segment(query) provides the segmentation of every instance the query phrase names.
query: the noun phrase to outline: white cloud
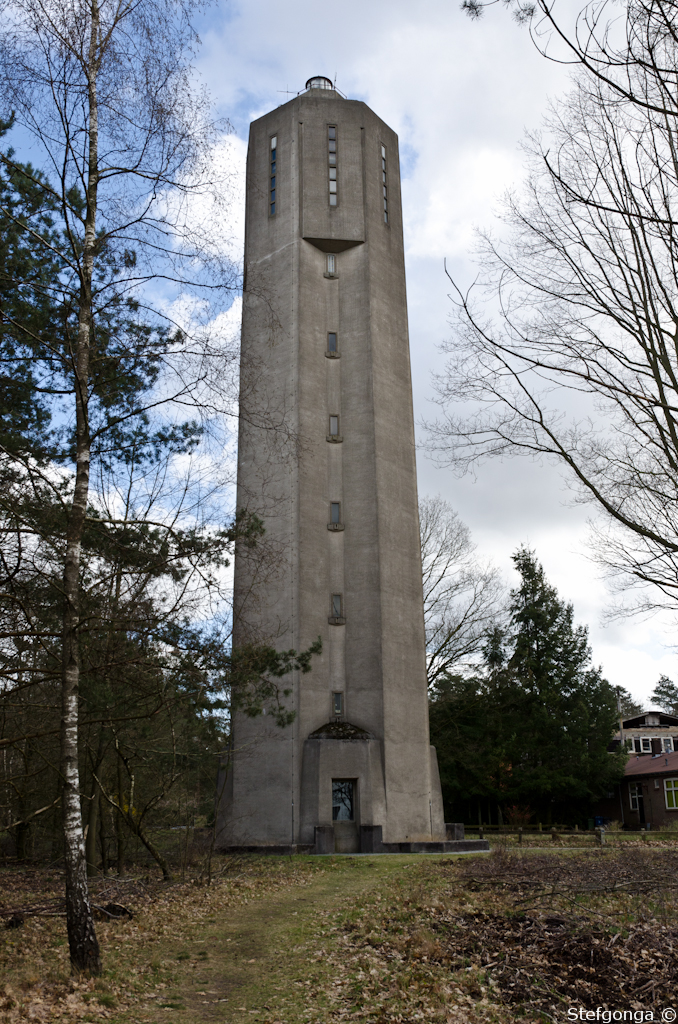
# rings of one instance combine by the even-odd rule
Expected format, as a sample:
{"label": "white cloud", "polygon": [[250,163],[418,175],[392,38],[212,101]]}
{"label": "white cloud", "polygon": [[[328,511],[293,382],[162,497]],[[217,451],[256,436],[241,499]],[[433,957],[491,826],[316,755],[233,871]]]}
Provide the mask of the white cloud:
{"label": "white cloud", "polygon": [[[400,138],[415,412],[416,417],[432,416],[430,371],[441,368],[443,358],[437,347],[449,332],[449,284],[443,272],[442,257],[462,285],[469,285],[476,273],[467,255],[475,226],[491,226],[499,198],[521,175],[519,144],[525,129],[537,128],[548,98],[566,90],[568,67],[550,63],[536,53],[526,29],[516,26],[502,5],[491,8],[480,23],[471,22],[450,0],[371,0],[370,4],[348,0],[339,7],[294,0],[282,6],[272,0],[232,0],[201,26],[204,48],[200,70],[225,115],[231,118],[244,148],[249,121],[284,102],[314,74],[336,75],[338,87],[352,98],[362,99],[398,132]],[[667,640],[660,627],[637,624],[604,628],[599,624],[607,593],[586,553],[586,511],[568,506],[569,491],[555,469],[521,460],[485,464],[474,479],[458,480],[447,471],[437,470],[419,456],[420,492],[445,494],[468,523],[483,553],[491,555],[510,573],[510,554],[522,542],[531,542],[563,597],[574,602],[577,619],[589,623],[595,662],[602,662],[607,675],[643,698],[662,671],[678,679],[677,658],[661,646]],[[242,170],[242,149],[233,155]],[[580,6],[567,0],[564,11]]]}

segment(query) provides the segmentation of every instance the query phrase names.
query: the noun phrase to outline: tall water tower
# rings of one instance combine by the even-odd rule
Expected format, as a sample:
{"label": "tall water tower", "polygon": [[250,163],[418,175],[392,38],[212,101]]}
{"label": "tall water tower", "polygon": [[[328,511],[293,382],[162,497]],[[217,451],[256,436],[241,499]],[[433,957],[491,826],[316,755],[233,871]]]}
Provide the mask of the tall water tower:
{"label": "tall water tower", "polygon": [[238,506],[257,512],[265,522],[267,551],[278,553],[264,566],[245,551],[235,555],[236,643],[251,637],[270,641],[278,648],[304,649],[321,635],[324,649],[309,674],[293,677],[287,705],[296,713],[291,725],[280,729],[269,716],[235,718],[233,756],[220,807],[217,838],[220,847],[351,851],[446,839],[436,754],[429,742],[422,589],[398,147],[397,135],[363,103],[344,99],[327,78],[311,78],[301,94],[251,124],[247,165],[245,279],[243,303],[241,419],[238,470]]}

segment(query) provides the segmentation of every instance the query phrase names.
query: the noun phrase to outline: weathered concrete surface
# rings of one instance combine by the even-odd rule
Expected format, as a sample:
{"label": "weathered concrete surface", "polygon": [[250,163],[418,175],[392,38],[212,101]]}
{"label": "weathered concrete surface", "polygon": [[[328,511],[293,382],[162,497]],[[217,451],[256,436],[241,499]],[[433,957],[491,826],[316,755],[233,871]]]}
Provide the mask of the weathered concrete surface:
{"label": "weathered concrete surface", "polygon": [[[356,826],[380,825],[387,844],[446,840],[435,751],[429,745],[421,571],[397,135],[363,103],[342,99],[336,91],[311,90],[259,119],[251,127],[247,169],[246,280],[243,305],[241,418],[238,475],[238,506],[257,512],[265,522],[266,541],[254,551],[238,550],[235,569],[236,641],[266,639],[280,648],[303,649],[321,635],[324,653],[313,661],[312,673],[292,678],[287,705],[296,712],[293,725],[280,730],[269,715],[254,719],[235,716],[233,763],[217,819],[219,847],[313,846],[316,826],[332,826],[332,778],[356,780]],[[357,727],[352,737],[318,733],[333,717],[332,693],[342,693],[344,721]],[[328,128],[331,124],[337,135],[337,206],[329,206]],[[269,216],[270,144],[276,136],[276,216]],[[387,150],[388,223],[384,222],[381,147]],[[341,502],[341,530],[328,530],[331,501]],[[326,359],[328,331],[338,335],[338,356]],[[342,615],[331,623],[331,595],[342,595]],[[339,416],[339,439],[328,440],[329,416]],[[327,253],[335,253],[335,276],[328,276]]]}

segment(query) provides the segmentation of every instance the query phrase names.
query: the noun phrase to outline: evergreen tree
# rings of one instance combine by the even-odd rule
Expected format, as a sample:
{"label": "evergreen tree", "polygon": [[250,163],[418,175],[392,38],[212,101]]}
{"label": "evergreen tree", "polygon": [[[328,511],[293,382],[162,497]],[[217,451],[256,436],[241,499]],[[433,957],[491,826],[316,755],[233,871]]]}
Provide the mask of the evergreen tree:
{"label": "evergreen tree", "polygon": [[465,805],[466,818],[474,818],[476,810],[485,820],[494,819],[515,804],[528,804],[541,820],[579,820],[587,815],[589,803],[611,788],[623,771],[626,753],[609,754],[607,748],[616,724],[617,704],[615,691],[592,664],[586,627],[575,625],[572,605],[563,602],[548,581],[533,552],[523,547],[512,557],[522,581],[510,594],[510,628],[505,632],[494,630],[485,647],[485,673],[470,679],[449,679],[438,688],[431,709],[432,740],[438,748],[446,804],[458,807]]}
{"label": "evergreen tree", "polygon": [[678,687],[665,675],[661,675],[651,695],[652,704],[669,713],[674,714],[678,714]]}

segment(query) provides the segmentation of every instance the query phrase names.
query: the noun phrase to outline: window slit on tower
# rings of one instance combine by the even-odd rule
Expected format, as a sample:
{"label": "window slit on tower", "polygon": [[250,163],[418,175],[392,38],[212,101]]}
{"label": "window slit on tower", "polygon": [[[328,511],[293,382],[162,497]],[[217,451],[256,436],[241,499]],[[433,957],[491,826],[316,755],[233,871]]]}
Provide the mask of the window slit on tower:
{"label": "window slit on tower", "polygon": [[381,144],[381,180],[383,199],[384,221],[388,225],[388,190],[386,156],[386,147]]}
{"label": "window slit on tower", "polygon": [[344,625],[346,621],[344,616],[342,594],[332,594],[330,602],[330,614],[328,618],[329,623],[333,625]]}
{"label": "window slit on tower", "polygon": [[337,141],[336,126],[328,126],[328,144],[329,198],[329,206],[337,206]]}
{"label": "window slit on tower", "polygon": [[327,349],[330,354],[337,354],[338,351],[337,346],[337,336],[336,332],[328,332],[328,347]]}
{"label": "window slit on tower", "polygon": [[329,416],[329,431],[327,435],[327,441],[340,442],[342,439],[339,432],[339,417],[336,413]]}
{"label": "window slit on tower", "polygon": [[270,176],[269,214],[272,216],[276,214],[276,172],[277,136],[272,136],[270,140],[270,169],[269,167]]}

